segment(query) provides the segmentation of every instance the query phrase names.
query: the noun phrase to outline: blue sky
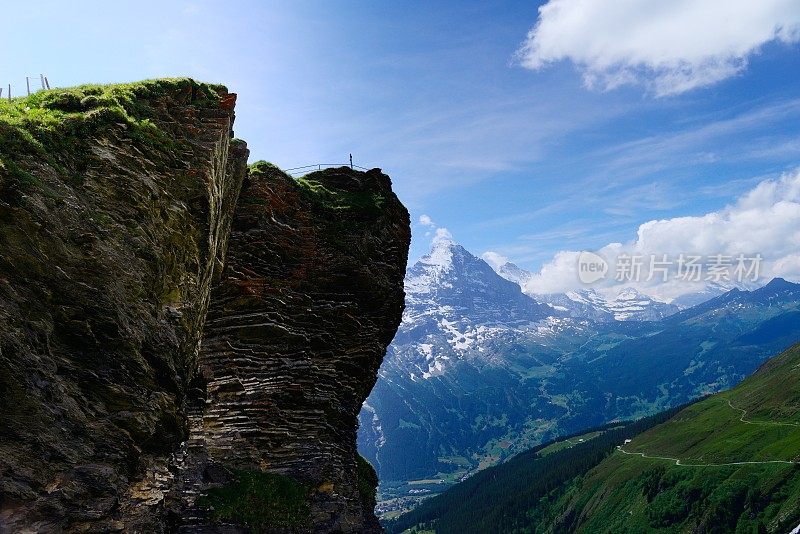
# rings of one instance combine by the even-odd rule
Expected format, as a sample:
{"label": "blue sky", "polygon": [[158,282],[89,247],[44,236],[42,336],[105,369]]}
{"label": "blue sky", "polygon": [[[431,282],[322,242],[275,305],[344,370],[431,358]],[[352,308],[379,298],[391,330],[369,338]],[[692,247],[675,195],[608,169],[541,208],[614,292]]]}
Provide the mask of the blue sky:
{"label": "blue sky", "polygon": [[[702,19],[717,13],[675,13],[702,24],[703,39],[678,52],[654,47],[650,56],[630,58],[629,50],[641,48],[624,33],[650,21],[642,13],[625,20],[599,17],[588,30],[562,13],[552,14],[527,67],[514,55],[539,19],[537,2],[336,2],[255,2],[44,1],[6,4],[0,26],[6,47],[0,58],[0,83],[23,89],[25,75],[47,74],[53,85],[127,81],[164,76],[187,76],[223,83],[239,94],[235,134],[248,142],[254,159],[267,159],[285,168],[320,162],[340,162],[353,152],[356,164],[381,167],[388,173],[415,220],[412,260],[428,249],[432,229],[416,222],[424,213],[474,253],[494,250],[535,271],[562,250],[598,249],[612,242],[631,242],[644,221],[705,214],[723,209],[765,180],[776,179],[800,165],[800,48],[793,32],[783,39],[761,38],[753,27],[754,47],[731,40]],[[704,77],[691,70],[693,87],[687,90],[662,89],[675,54],[701,66]],[[718,47],[736,49],[733,59],[711,64],[692,55],[718,37]],[[789,17],[793,8],[780,0],[764,0],[779,7],[763,16]],[[617,63],[611,68],[584,50],[597,48]],[[571,4],[592,4],[592,0],[553,0],[566,9]],[[620,41],[583,41],[587,33]],[[710,8],[731,5],[708,0]],[[752,29],[734,27],[739,37]],[[564,39],[545,36],[547,28]]]}

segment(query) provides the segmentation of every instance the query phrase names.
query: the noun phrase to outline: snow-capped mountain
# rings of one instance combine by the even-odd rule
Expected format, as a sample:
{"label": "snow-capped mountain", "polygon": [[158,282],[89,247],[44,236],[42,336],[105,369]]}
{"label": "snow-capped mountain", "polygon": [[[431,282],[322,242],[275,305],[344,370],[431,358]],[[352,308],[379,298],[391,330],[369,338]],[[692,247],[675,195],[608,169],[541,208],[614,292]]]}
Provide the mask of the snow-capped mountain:
{"label": "snow-capped mountain", "polygon": [[610,296],[589,289],[558,295],[525,295],[515,280],[525,280],[524,270],[510,266],[497,271],[450,239],[442,239],[406,273],[407,303],[402,322],[380,369],[378,380],[360,415],[359,450],[376,467],[383,481],[404,481],[435,478],[445,472],[447,481],[503,459],[551,437],[661,409],[667,405],[734,385],[766,358],[800,338],[800,286],[779,279],[755,291],[734,290],[683,311],[627,288]]}
{"label": "snow-capped mountain", "polygon": [[[434,243],[430,252],[419,260],[407,273],[405,282],[406,308],[394,342],[395,354],[405,360],[414,377],[428,378],[441,373],[450,361],[463,357],[474,350],[501,333],[537,328],[549,318],[563,314],[523,293],[518,285],[501,277],[483,260],[472,255],[460,245],[447,238],[441,238]],[[413,345],[409,350],[398,350],[408,344]]]}
{"label": "snow-capped mountain", "polygon": [[496,270],[497,274],[506,279],[517,284],[524,289],[525,285],[530,281],[533,276],[531,272],[521,268],[511,262],[507,262],[499,266]]}
{"label": "snow-capped mountain", "polygon": [[609,310],[605,299],[599,294],[592,290],[583,290],[574,292],[537,295],[537,298],[541,301],[549,304],[557,310],[562,311],[571,317],[588,319],[593,321],[602,322],[606,322],[615,320],[614,314]]}
{"label": "snow-capped mountain", "polygon": [[600,321],[650,321],[662,319],[680,310],[679,306],[658,301],[632,288],[624,288],[611,297],[604,296],[592,289],[553,294],[538,294],[530,292],[526,287],[527,282],[531,280],[533,274],[509,262],[496,267],[496,271],[498,275],[519,285],[524,292],[538,301],[549,304],[554,308],[567,314],[571,317]]}
{"label": "snow-capped mountain", "polygon": [[661,302],[639,292],[633,288],[624,288],[612,297],[606,297],[591,289],[571,292],[560,294],[534,295],[538,300],[545,302],[557,309],[566,311],[572,317],[589,319],[596,321],[652,321],[661,319],[677,312],[681,309],[674,305]]}
{"label": "snow-capped mountain", "polygon": [[520,286],[501,277],[483,260],[472,255],[460,245],[447,238],[441,238],[434,243],[430,252],[419,260],[407,273],[405,283],[406,307],[401,328],[408,328],[430,319],[458,320],[467,316],[473,323],[511,322],[532,322],[554,314],[551,308],[522,293]]}
{"label": "snow-capped mountain", "polygon": [[626,320],[653,321],[658,320],[678,312],[679,308],[675,305],[657,301],[633,288],[624,288],[614,297],[606,300],[606,307],[613,315],[615,320],[625,321]]}

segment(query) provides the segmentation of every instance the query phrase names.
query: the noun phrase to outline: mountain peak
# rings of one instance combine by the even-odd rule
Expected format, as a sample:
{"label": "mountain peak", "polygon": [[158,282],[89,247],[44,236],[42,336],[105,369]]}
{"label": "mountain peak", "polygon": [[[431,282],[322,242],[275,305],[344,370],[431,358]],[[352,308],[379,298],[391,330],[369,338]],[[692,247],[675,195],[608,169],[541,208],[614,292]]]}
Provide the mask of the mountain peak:
{"label": "mountain peak", "polygon": [[511,262],[507,262],[494,269],[497,274],[506,279],[519,285],[524,290],[526,284],[534,276],[531,272],[521,268]]}
{"label": "mountain peak", "polygon": [[614,300],[628,300],[638,298],[644,298],[645,296],[640,292],[636,289],[632,287],[626,287],[619,290]]}
{"label": "mountain peak", "polygon": [[784,294],[789,294],[800,291],[800,284],[790,282],[782,278],[774,278],[769,283],[762,287],[753,291],[752,294],[760,298],[770,298]]}
{"label": "mountain peak", "polygon": [[429,265],[451,265],[452,263],[453,248],[455,247],[455,243],[452,240],[446,239],[434,241],[434,242],[429,253],[421,258],[419,261]]}
{"label": "mountain peak", "polygon": [[474,257],[459,244],[455,242],[449,234],[436,235],[432,243],[429,253],[422,257],[417,263],[424,265],[440,267],[443,272],[452,269],[454,259],[458,258],[462,259]]}
{"label": "mountain peak", "polygon": [[509,280],[494,271],[488,263],[472,254],[448,236],[436,237],[429,253],[421,258],[407,272],[405,283],[407,311],[405,316],[408,321],[415,317],[438,315],[440,310],[446,310],[447,321],[467,318],[480,323],[539,320],[554,311],[548,306],[544,306],[522,292],[519,284]]}
{"label": "mountain peak", "polygon": [[793,288],[798,286],[798,284],[792,283],[781,277],[774,278],[762,288],[767,289],[776,289]]}

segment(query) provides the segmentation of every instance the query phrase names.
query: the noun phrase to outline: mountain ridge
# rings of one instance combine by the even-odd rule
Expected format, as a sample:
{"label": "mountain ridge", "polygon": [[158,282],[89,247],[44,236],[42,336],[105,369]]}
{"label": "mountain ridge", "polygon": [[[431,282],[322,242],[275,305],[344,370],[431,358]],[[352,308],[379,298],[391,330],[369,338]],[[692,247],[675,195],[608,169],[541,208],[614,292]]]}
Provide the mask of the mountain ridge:
{"label": "mountain ridge", "polygon": [[[458,246],[455,252],[462,259],[446,265],[479,266],[480,277],[449,272],[441,278],[444,288],[428,287],[422,293],[411,292],[402,323],[379,372],[379,379],[360,416],[359,448],[381,476],[381,513],[403,508],[403,500],[428,491],[437,492],[461,478],[548,439],[621,418],[640,417],[736,384],[771,354],[800,339],[800,294],[794,292],[798,284],[775,282],[761,292],[735,291],[711,304],[653,321],[592,320],[570,316],[563,310],[540,308],[534,316],[517,310],[502,318],[506,304],[520,298],[520,287],[492,272],[488,265]],[[489,302],[486,314],[472,312],[474,299],[461,306],[462,296],[480,295],[481,302]],[[507,288],[514,285],[514,297],[493,298],[489,293],[496,287]],[[423,266],[417,265],[408,270],[418,276]],[[773,299],[758,298],[774,290]],[[426,485],[419,480],[436,480]]]}

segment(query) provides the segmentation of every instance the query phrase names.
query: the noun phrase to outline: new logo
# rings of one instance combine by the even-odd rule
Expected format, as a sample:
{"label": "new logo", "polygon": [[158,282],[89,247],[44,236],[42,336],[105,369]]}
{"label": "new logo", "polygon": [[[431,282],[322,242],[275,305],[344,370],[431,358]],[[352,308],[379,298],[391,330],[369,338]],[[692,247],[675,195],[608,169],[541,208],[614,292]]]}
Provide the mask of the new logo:
{"label": "new logo", "polygon": [[580,281],[585,284],[591,284],[600,280],[604,279],[609,270],[609,266],[606,260],[600,256],[594,253],[586,251],[582,251],[579,255],[578,260],[578,276]]}

